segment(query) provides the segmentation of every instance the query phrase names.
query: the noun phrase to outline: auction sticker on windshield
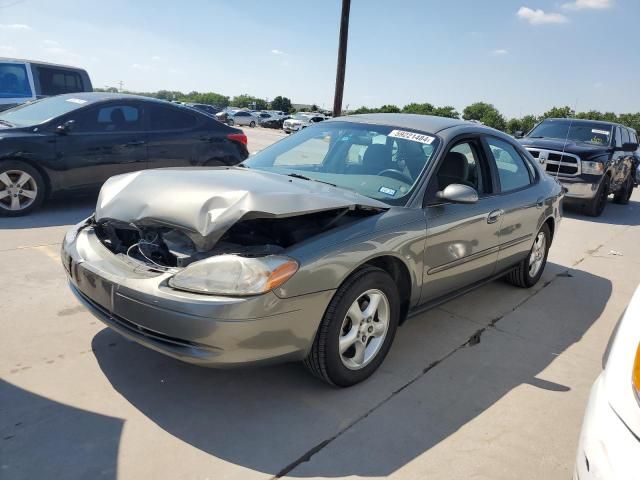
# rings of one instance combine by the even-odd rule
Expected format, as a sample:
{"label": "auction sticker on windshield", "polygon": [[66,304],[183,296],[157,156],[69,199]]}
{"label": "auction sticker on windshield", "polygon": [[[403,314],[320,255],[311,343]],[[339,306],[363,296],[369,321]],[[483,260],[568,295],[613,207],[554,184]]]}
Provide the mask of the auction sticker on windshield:
{"label": "auction sticker on windshield", "polygon": [[87,101],[83,99],[74,98],[70,98],[65,101],[72,103],[81,104],[87,103]]}
{"label": "auction sticker on windshield", "polygon": [[607,135],[607,137],[610,133],[611,132],[603,130],[595,129],[591,129],[592,133]]}
{"label": "auction sticker on windshield", "polygon": [[408,131],[398,130],[392,130],[388,135],[388,137],[402,138],[403,139],[414,141],[426,144],[431,144],[436,138],[428,135]]}

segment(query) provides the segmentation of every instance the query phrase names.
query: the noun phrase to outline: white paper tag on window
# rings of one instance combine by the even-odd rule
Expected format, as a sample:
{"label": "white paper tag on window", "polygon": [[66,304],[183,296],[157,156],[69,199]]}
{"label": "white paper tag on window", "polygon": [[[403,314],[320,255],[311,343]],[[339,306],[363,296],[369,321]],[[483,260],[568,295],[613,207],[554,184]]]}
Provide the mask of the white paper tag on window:
{"label": "white paper tag on window", "polygon": [[607,135],[607,137],[610,133],[611,132],[603,130],[595,129],[591,129],[592,133]]}
{"label": "white paper tag on window", "polygon": [[435,137],[424,134],[421,134],[413,132],[400,130],[392,130],[388,135],[388,137],[400,138],[426,144],[431,144],[435,139]]}
{"label": "white paper tag on window", "polygon": [[83,104],[87,103],[87,100],[80,99],[76,98],[70,98],[66,100],[67,102],[79,104]]}

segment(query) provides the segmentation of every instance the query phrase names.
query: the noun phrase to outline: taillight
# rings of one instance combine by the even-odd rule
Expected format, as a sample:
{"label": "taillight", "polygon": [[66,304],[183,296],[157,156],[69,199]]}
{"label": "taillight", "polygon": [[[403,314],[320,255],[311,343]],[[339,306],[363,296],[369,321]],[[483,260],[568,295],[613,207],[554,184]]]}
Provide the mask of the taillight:
{"label": "taillight", "polygon": [[227,138],[234,141],[241,143],[246,146],[248,142],[247,141],[247,136],[243,133],[232,133],[227,135]]}

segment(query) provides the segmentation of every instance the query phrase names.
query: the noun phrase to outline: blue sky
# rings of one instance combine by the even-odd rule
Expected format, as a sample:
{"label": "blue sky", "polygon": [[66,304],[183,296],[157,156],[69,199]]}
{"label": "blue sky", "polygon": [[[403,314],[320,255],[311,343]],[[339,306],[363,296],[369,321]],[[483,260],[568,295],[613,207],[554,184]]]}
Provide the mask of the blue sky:
{"label": "blue sky", "polygon": [[[412,101],[454,106],[459,109],[478,100],[494,103],[507,117],[530,113],[538,114],[555,105],[577,104],[578,110],[599,109],[618,113],[640,111],[640,56],[637,38],[640,31],[640,1],[636,0],[352,0],[344,106],[395,104],[401,106]],[[213,91],[232,96],[243,92],[271,99],[277,95],[287,95],[296,103],[316,103],[330,109],[333,95],[340,9],[340,0],[248,0],[236,1],[186,0],[181,2],[157,0],[90,2],[78,0],[0,0],[0,56],[38,59],[86,67],[96,87],[115,86],[122,80],[126,89],[150,91],[162,89]]]}

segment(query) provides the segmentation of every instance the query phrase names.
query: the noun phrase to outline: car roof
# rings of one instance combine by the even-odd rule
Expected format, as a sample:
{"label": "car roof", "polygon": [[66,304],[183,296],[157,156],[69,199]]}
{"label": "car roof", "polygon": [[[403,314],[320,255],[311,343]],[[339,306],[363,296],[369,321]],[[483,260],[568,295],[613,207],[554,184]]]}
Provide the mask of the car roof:
{"label": "car roof", "polygon": [[121,93],[101,92],[75,92],[77,93],[72,93],[57,95],[58,98],[69,98],[85,100],[87,104],[110,100],[137,100],[153,102],[165,105],[171,105],[179,107],[184,106],[183,104],[174,103],[169,101],[155,98],[137,95]]}
{"label": "car roof", "polygon": [[0,57],[0,62],[9,63],[27,63],[37,65],[41,65],[46,66],[77,70],[85,71],[85,69],[80,67],[73,66],[42,61],[17,58],[4,57]]}
{"label": "car roof", "polygon": [[627,128],[633,130],[633,128],[627,126],[619,123],[600,120],[587,119],[577,118],[554,118],[550,117],[543,120],[563,121],[569,123],[569,122],[578,123],[595,123],[607,125],[612,126],[619,126]]}
{"label": "car roof", "polygon": [[463,120],[444,117],[415,114],[387,113],[376,113],[372,114],[360,114],[331,118],[327,122],[340,121],[346,121],[358,123],[367,123],[384,125],[423,131],[433,133],[437,133],[448,128],[460,126],[471,126],[493,132],[496,131],[494,129]]}

